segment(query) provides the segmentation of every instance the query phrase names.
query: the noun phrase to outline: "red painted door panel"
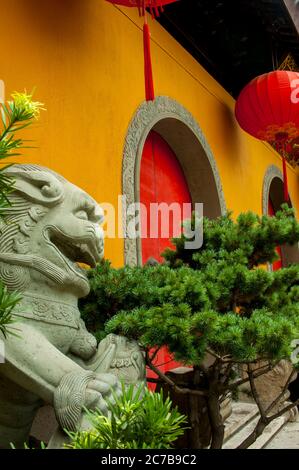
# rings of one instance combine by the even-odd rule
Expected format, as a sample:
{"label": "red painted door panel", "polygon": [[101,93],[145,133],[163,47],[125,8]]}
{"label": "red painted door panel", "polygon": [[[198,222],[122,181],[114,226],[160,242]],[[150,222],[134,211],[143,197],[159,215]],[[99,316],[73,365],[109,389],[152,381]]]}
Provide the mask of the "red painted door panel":
{"label": "red painted door panel", "polygon": [[[279,258],[277,261],[273,262],[272,267],[274,271],[278,270],[282,268],[282,251],[280,246],[277,246],[276,249],[277,255],[278,253]],[[268,207],[268,214],[271,216],[275,215],[275,212],[273,204],[270,197],[269,196]]]}
{"label": "red painted door panel", "polygon": [[[191,197],[185,177],[181,167],[174,153],[168,144],[158,133],[151,131],[145,143],[141,162],[140,177],[140,201],[146,208],[146,213],[141,210],[142,258],[144,264],[151,256],[160,262],[164,260],[161,255],[165,248],[173,246],[169,239],[181,232],[181,225],[183,214],[182,210],[180,220],[175,219],[174,234],[173,231],[173,220],[172,213],[170,210],[169,225],[171,230],[167,237],[161,231],[161,218],[157,219],[150,218],[150,205],[153,203],[165,203],[169,205],[173,203],[178,203],[182,209],[184,203],[189,203],[189,211],[185,206],[184,218],[190,218],[191,214]],[[165,347],[157,357],[156,364],[161,370],[166,371],[180,365],[174,361]],[[158,237],[152,239],[149,235],[150,224],[156,229],[158,229]],[[155,377],[152,372],[148,370],[148,377]],[[158,219],[157,227],[153,226]]]}
{"label": "red painted door panel", "polygon": [[[187,183],[181,167],[174,153],[168,144],[160,135],[153,131],[151,131],[145,143],[141,162],[140,177],[140,202],[146,206],[147,214],[142,213],[141,218],[142,248],[142,260],[144,264],[151,257],[155,257],[158,261],[162,261],[161,254],[166,247],[173,246],[169,239],[175,235],[172,230],[169,235],[165,237],[161,236],[161,218],[158,219],[158,238],[143,237],[147,234],[149,235],[150,222],[155,229],[155,219],[150,220],[150,203],[165,203],[169,205],[173,203],[177,203],[183,208],[184,203],[191,203],[191,198]],[[175,225],[175,232],[179,233],[181,230],[181,224],[182,218]],[[169,225],[171,229],[173,225],[173,215],[170,210]],[[186,211],[185,218],[191,217],[191,204],[190,209]]]}

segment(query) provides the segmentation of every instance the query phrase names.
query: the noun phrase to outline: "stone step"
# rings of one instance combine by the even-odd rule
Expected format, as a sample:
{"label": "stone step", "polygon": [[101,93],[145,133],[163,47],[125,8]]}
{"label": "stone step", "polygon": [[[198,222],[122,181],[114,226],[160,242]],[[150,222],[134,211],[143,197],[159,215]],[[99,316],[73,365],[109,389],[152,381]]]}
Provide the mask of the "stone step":
{"label": "stone step", "polygon": [[273,437],[277,435],[288,421],[289,417],[288,413],[278,418],[269,424],[265,429],[263,433],[249,448],[250,449],[261,449],[265,447],[271,440]]}
{"label": "stone step", "polygon": [[258,415],[258,410],[255,404],[243,402],[232,402],[232,412],[225,422],[225,427],[224,442],[226,442],[242,429]]}
{"label": "stone step", "polygon": [[267,449],[299,449],[299,421],[295,422],[289,422],[268,442],[264,448]]}
{"label": "stone step", "polygon": [[[250,435],[257,423],[259,418],[259,414],[256,405],[245,403],[238,403],[237,414],[233,413],[231,417],[227,420],[228,422],[227,428],[225,434],[225,439],[223,447],[225,449],[235,449]],[[276,436],[290,419],[290,414],[289,412],[282,416],[281,416],[269,424],[265,429],[263,433],[249,448],[252,449],[258,449],[265,448],[270,441]],[[231,423],[235,421],[234,425]]]}

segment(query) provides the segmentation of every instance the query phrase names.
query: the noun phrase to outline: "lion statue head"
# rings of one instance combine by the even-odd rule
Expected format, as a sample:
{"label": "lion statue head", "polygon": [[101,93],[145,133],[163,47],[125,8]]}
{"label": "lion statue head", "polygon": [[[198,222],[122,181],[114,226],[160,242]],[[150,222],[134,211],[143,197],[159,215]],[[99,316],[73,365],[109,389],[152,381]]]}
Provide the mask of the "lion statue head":
{"label": "lion statue head", "polygon": [[87,295],[89,288],[85,269],[78,265],[80,262],[93,268],[103,255],[103,232],[100,225],[103,221],[103,211],[93,198],[85,192],[52,170],[41,166],[30,164],[15,164],[4,170],[6,176],[14,179],[14,189],[9,198],[11,204],[2,211],[2,217],[0,223],[0,277],[9,289],[23,291],[27,289],[38,280],[38,285],[42,282],[48,286],[59,285],[66,289],[73,290],[78,297]]}

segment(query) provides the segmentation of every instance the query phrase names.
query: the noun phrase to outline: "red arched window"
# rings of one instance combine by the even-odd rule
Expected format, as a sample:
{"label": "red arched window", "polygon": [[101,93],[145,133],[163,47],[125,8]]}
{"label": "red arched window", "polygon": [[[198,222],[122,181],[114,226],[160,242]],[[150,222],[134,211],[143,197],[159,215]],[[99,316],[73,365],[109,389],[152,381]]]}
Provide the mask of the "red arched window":
{"label": "red arched window", "polygon": [[[142,258],[143,264],[150,258],[154,258],[160,262],[162,262],[161,254],[166,248],[172,245],[169,239],[181,232],[181,225],[183,218],[190,218],[192,210],[191,207],[191,197],[185,177],[182,168],[173,151],[168,144],[158,133],[151,131],[148,136],[144,146],[141,162],[140,177],[140,201],[146,209],[146,211],[141,210]],[[169,218],[166,222],[166,213],[153,218],[151,211],[152,204],[162,204],[169,207],[176,202],[176,206],[181,208],[181,215],[179,218],[169,211]],[[174,361],[165,348],[157,357],[156,364],[161,370],[166,371],[180,365]],[[162,233],[162,223],[168,225],[169,221],[170,234]],[[156,237],[150,237],[150,228],[154,229],[152,235],[156,233]],[[153,378],[153,374],[149,371],[148,376]]]}

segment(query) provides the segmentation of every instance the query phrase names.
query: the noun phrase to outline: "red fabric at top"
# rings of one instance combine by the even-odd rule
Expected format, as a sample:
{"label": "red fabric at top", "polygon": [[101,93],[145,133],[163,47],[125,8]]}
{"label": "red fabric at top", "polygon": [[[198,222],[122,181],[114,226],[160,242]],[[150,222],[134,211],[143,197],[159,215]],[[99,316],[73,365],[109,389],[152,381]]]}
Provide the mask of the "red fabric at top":
{"label": "red fabric at top", "polygon": [[163,7],[164,5],[172,3],[177,1],[179,0],[107,0],[108,2],[119,5],[123,6],[132,7],[138,8],[140,17],[145,15],[145,9],[148,7],[153,17],[158,17],[160,13],[160,11],[163,11]]}
{"label": "red fabric at top", "polygon": [[108,2],[119,5],[131,7],[135,7],[139,8],[143,6],[143,2],[145,4],[145,8],[153,8],[158,7],[178,1],[179,0],[107,0]]}

